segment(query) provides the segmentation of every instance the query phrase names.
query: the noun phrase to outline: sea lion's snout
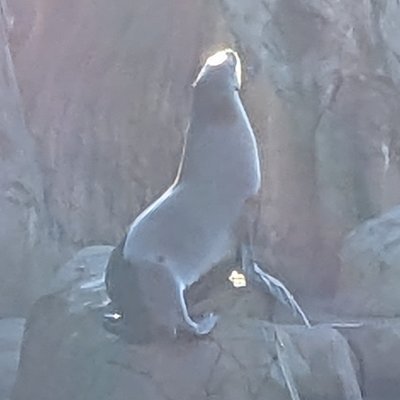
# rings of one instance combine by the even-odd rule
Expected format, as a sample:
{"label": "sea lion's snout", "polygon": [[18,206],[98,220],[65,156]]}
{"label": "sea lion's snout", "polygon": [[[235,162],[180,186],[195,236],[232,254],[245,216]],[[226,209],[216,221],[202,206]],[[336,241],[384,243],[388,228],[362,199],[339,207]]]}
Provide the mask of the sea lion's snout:
{"label": "sea lion's snout", "polygon": [[228,57],[234,69],[235,76],[236,82],[236,90],[240,90],[241,86],[241,61],[237,53],[232,50],[229,50],[229,52]]}
{"label": "sea lion's snout", "polygon": [[226,49],[224,50],[226,59],[225,62],[230,65],[228,66],[231,68],[234,75],[235,81],[235,85],[234,85],[236,90],[239,90],[241,86],[241,62],[239,57],[237,53],[231,49]]}
{"label": "sea lion's snout", "polygon": [[227,50],[225,50],[227,59],[227,63],[228,61],[235,69],[238,62],[239,62],[239,58],[237,54],[233,50],[229,49]]}
{"label": "sea lion's snout", "polygon": [[210,67],[215,67],[221,65],[225,63],[228,63],[234,66],[236,65],[236,60],[238,57],[234,51],[230,49],[225,49],[215,53],[209,57],[207,59],[205,65],[212,66]]}

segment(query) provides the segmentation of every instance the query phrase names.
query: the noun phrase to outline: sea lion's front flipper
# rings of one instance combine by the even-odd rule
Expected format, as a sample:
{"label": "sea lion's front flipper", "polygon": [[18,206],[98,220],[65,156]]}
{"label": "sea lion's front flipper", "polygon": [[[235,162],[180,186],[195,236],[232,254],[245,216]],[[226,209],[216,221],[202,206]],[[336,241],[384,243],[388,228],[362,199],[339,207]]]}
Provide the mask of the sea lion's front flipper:
{"label": "sea lion's front flipper", "polygon": [[215,326],[218,319],[218,316],[212,313],[210,313],[203,317],[197,322],[192,319],[189,314],[184,296],[184,288],[179,288],[179,294],[181,310],[183,319],[185,323],[182,327],[185,330],[200,336],[205,335],[211,332],[211,331]]}
{"label": "sea lion's front flipper", "polygon": [[185,299],[184,289],[182,286],[179,290],[179,298],[183,320],[184,324],[180,327],[184,330],[199,336],[206,335],[212,331],[216,324],[218,320],[218,316],[213,313],[208,314],[197,322],[194,321],[190,316],[187,307]]}

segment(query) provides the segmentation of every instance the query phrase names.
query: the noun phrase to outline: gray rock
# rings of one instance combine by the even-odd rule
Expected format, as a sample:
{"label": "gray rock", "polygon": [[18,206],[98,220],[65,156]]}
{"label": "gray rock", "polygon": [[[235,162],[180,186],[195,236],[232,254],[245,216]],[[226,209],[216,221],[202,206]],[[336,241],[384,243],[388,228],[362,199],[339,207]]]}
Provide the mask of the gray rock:
{"label": "gray rock", "polygon": [[397,22],[400,16],[400,11],[398,4],[395,0],[385,1],[380,0],[375,4],[376,12],[377,30],[382,39],[382,52],[386,60],[387,67],[397,86],[400,84],[400,32],[397,25]]}
{"label": "gray rock", "polygon": [[361,381],[363,389],[363,393],[365,400],[393,400],[397,399],[400,392],[400,383],[399,379],[400,363],[400,320],[383,320],[381,321],[371,321],[364,324],[361,328],[355,329],[350,329],[343,332],[348,340],[360,364]]}
{"label": "gray rock", "polygon": [[[6,16],[2,1],[0,8],[0,138],[0,227],[0,254],[2,255],[0,265],[0,316],[22,315],[34,297],[40,294],[38,280],[39,266],[46,268],[44,248],[50,244],[44,231],[45,225],[45,219],[43,211],[43,186],[34,142],[25,123],[23,108],[8,39],[8,30],[10,21]],[[38,245],[41,241],[44,246]]]}
{"label": "gray rock", "polygon": [[362,224],[350,233],[344,240],[341,256],[342,262],[339,279],[339,289],[336,297],[337,307],[340,313],[355,316],[395,317],[400,315],[400,263],[400,207],[396,207],[388,212],[376,218],[371,219]]}
{"label": "gray rock", "polygon": [[76,253],[73,258],[56,270],[53,279],[49,288],[49,294],[61,291],[66,291],[70,289],[90,280],[94,283],[97,279],[101,284],[104,279],[105,269],[111,253],[114,248],[113,246],[104,246],[98,245],[83,248]]}
{"label": "gray rock", "polygon": [[0,319],[0,399],[8,399],[16,377],[20,353],[20,349],[25,321],[24,319],[8,318]]}
{"label": "gray rock", "polygon": [[231,304],[221,297],[223,293],[211,293],[212,298],[205,301],[209,307],[211,303],[225,304],[227,313],[223,314],[213,335],[203,339],[183,338],[173,342],[156,342],[146,345],[128,345],[102,328],[102,318],[105,299],[105,289],[96,274],[75,282],[66,290],[41,298],[34,306],[27,322],[17,380],[11,400],[39,399],[44,400],[64,400],[91,399],[124,400],[131,397],[153,400],[260,399],[291,400],[288,385],[302,398],[309,400],[325,399],[361,400],[352,354],[344,338],[332,328],[320,327],[310,329],[299,326],[274,326],[259,319],[249,318],[260,298],[247,297],[247,290],[236,290]]}
{"label": "gray rock", "polygon": [[59,246],[64,244],[55,218],[48,213],[46,190],[44,182],[40,150],[26,121],[26,111],[19,81],[16,72],[10,36],[16,19],[8,7],[6,0],[1,0],[0,5],[0,128],[0,198],[0,252],[2,256],[0,264],[0,317],[25,315],[34,300],[43,294],[52,274],[52,268],[67,250],[67,248],[61,251]]}
{"label": "gray rock", "polygon": [[201,30],[205,8],[200,2],[184,4],[177,2],[168,3],[158,0],[124,1],[120,4],[57,0],[53,3],[42,0],[27,3],[23,0],[15,0],[8,5],[15,21],[10,34],[17,78],[20,84],[28,124],[36,141],[40,144],[40,160],[42,164],[49,209],[69,241],[80,245],[88,243],[114,243],[122,238],[127,223],[147,204],[165,189],[175,175],[179,162],[187,114],[190,108],[190,85],[195,77],[203,34]]}

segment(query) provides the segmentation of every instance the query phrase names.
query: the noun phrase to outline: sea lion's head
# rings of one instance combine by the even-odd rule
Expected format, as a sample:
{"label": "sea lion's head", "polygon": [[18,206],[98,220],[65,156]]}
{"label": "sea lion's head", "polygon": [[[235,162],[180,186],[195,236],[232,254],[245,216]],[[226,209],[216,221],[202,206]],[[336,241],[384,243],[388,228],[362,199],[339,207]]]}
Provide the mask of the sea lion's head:
{"label": "sea lion's head", "polygon": [[224,89],[239,90],[241,85],[241,62],[237,53],[230,48],[219,51],[208,58],[205,63],[192,86],[195,87],[212,87],[220,89]]}

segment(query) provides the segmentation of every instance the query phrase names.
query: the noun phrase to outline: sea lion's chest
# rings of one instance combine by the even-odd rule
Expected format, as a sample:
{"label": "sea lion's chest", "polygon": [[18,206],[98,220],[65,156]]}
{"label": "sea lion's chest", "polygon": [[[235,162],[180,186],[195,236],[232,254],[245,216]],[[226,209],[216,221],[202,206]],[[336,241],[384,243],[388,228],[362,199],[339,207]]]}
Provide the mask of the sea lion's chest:
{"label": "sea lion's chest", "polygon": [[210,196],[197,186],[188,185],[182,186],[178,185],[145,210],[134,222],[129,231],[124,248],[124,258],[133,264],[140,266],[144,261],[162,265],[173,270],[175,275],[186,284],[191,284],[216,264],[226,259],[234,257],[236,245],[235,241],[234,222],[238,218],[240,210],[239,206],[231,202],[222,203],[217,199]]}
{"label": "sea lion's chest", "polygon": [[188,133],[179,179],[183,182],[197,183],[217,195],[223,200],[235,197],[240,201],[256,194],[260,187],[260,164],[256,140],[248,119],[240,100],[237,101],[235,115],[225,122],[220,120],[210,123],[194,122]]}

